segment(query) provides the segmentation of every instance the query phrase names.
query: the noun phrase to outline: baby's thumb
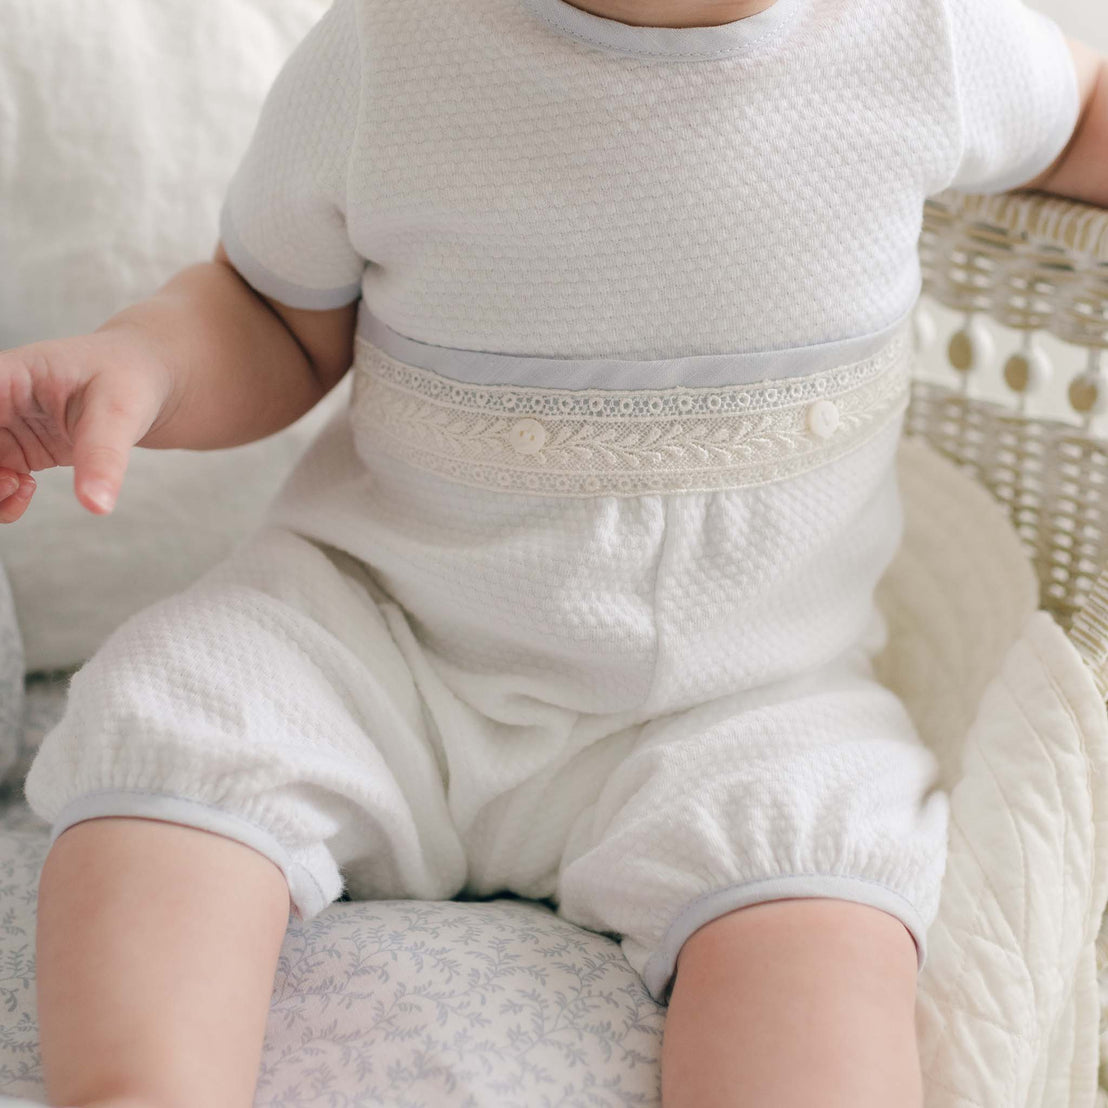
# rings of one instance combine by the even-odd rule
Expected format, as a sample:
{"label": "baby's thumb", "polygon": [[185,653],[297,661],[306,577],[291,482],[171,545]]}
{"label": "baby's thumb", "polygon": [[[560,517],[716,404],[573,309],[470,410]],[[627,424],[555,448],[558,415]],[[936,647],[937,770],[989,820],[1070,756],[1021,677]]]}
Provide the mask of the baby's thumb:
{"label": "baby's thumb", "polygon": [[97,514],[108,514],[115,505],[127,466],[131,448],[147,431],[150,421],[118,387],[114,389],[101,378],[95,378],[86,388],[83,409],[74,429],[73,464],[75,472],[74,487],[77,498],[85,507]]}

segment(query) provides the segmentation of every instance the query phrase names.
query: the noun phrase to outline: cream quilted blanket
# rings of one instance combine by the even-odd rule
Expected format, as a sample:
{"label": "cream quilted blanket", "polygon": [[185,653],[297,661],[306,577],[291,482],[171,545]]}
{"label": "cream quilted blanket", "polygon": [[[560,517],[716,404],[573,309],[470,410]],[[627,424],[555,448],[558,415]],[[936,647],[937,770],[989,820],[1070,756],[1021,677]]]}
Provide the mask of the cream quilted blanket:
{"label": "cream quilted blanket", "polygon": [[1060,627],[1037,607],[1037,583],[1018,539],[995,501],[948,462],[917,441],[905,440],[899,462],[909,528],[902,551],[882,583],[880,599],[892,632],[880,662],[881,677],[901,694],[941,763],[945,787],[951,788],[950,849],[939,915],[929,934],[929,955],[920,980],[918,1019],[927,1108],[1091,1108],[1097,1101],[1099,1014],[1096,941],[1108,894],[1108,717],[1087,667]]}

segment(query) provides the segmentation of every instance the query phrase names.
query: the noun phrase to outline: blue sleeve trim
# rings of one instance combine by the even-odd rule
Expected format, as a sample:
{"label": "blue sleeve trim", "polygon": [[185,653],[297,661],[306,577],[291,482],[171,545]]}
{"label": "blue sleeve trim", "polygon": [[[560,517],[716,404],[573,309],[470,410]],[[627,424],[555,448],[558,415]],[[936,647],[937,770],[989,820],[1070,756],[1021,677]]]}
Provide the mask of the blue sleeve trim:
{"label": "blue sleeve trim", "polygon": [[926,960],[926,927],[916,908],[900,894],[890,888],[865,879],[840,875],[800,874],[745,883],[709,894],[690,903],[671,924],[657,949],[648,959],[643,972],[644,983],[655,1000],[663,1004],[667,1002],[679,953],[686,940],[699,928],[730,911],[754,904],[783,899],[819,897],[840,899],[871,906],[887,912],[904,924],[916,945],[918,970],[922,970]]}
{"label": "blue sleeve trim", "polygon": [[339,308],[356,301],[361,295],[361,282],[328,289],[314,289],[288,281],[258,261],[246,248],[237,232],[230,214],[229,204],[225,203],[220,216],[220,236],[228,257],[241,276],[258,292],[290,308],[309,310],[329,310]]}
{"label": "blue sleeve trim", "polygon": [[[50,845],[66,830],[84,820],[112,816],[146,818],[189,826],[230,838],[252,848],[272,861],[282,871],[289,885],[290,899],[303,920],[312,919],[341,893],[341,877],[330,853],[322,843],[309,851],[305,861],[297,860],[269,831],[244,818],[200,801],[172,795],[133,789],[109,789],[84,794],[65,806],[52,823]],[[326,887],[339,886],[331,896]]]}

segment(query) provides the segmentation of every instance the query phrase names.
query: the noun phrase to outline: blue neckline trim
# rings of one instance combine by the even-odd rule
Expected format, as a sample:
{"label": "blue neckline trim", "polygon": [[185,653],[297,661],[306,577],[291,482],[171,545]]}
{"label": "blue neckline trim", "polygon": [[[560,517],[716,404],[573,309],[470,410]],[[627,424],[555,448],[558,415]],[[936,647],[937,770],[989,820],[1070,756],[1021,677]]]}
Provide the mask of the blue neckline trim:
{"label": "blue neckline trim", "polygon": [[673,61],[709,61],[737,55],[777,36],[809,0],[778,0],[763,11],[730,23],[704,27],[671,28],[632,25],[587,12],[564,0],[521,0],[532,13],[557,30],[587,44],[620,53]]}

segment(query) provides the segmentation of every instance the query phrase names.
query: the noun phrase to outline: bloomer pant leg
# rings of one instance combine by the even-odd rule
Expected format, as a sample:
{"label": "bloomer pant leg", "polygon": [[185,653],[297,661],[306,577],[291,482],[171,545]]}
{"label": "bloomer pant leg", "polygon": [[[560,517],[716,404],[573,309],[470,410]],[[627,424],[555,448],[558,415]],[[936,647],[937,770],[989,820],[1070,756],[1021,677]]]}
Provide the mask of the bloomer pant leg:
{"label": "bloomer pant leg", "polygon": [[874,680],[867,654],[859,649],[821,670],[764,688],[729,696],[647,725],[633,751],[611,776],[596,802],[582,812],[571,831],[558,878],[559,913],[581,926],[621,936],[624,954],[657,1000],[666,1000],[682,943],[698,928],[729,911],[763,901],[802,897],[834,897],[878,907],[902,921],[915,940],[920,967],[924,960],[926,932],[936,915],[945,861],[948,798],[937,787],[937,762],[918,737],[901,700]]}
{"label": "bloomer pant leg", "polygon": [[26,795],[35,812],[53,824],[53,838],[79,820],[105,816],[149,817],[202,828],[241,841],[270,858],[285,873],[296,912],[309,920],[347,888],[355,897],[450,898],[465,884],[465,856],[447,813],[436,739],[428,730],[415,685],[378,602],[354,561],[277,527],[266,527],[187,590],[132,617],[73,678],[65,716],[46,737],[27,778]]}

